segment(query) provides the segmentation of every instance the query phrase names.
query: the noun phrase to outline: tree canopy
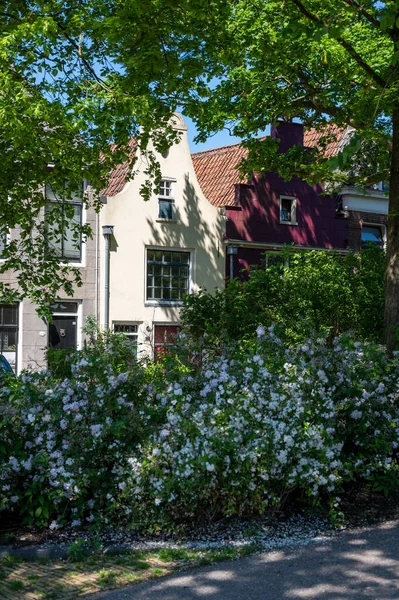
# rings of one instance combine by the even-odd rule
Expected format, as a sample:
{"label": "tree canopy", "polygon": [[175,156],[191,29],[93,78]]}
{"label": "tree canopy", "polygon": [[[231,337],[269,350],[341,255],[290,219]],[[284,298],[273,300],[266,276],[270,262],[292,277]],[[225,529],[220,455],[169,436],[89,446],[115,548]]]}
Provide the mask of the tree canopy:
{"label": "tree canopy", "polygon": [[[200,141],[225,126],[244,139],[250,151],[244,171],[275,169],[287,179],[295,173],[309,180],[327,181],[335,179],[364,184],[390,178],[390,208],[387,251],[388,257],[386,327],[390,341],[399,319],[399,0],[146,0],[3,0],[0,10],[0,144],[2,159],[0,230],[19,225],[22,236],[9,250],[10,264],[20,271],[20,284],[27,295],[34,289],[46,290],[51,261],[44,260],[42,237],[30,235],[46,203],[39,186],[45,181],[57,190],[67,182],[72,191],[84,176],[99,192],[112,166],[129,157],[128,139],[134,135],[140,148],[146,149],[150,135],[160,151],[176,140],[167,120],[178,106],[197,123]],[[308,153],[297,147],[282,155],[272,139],[258,139],[258,132],[277,119],[298,119],[308,126],[324,127],[329,123],[354,129],[349,144],[335,159],[326,158],[321,149]],[[26,256],[40,267],[41,278],[32,279],[37,269],[26,269]],[[158,177],[154,155],[149,154],[149,172]],[[150,193],[151,181],[143,191],[144,198]],[[56,167],[49,172],[48,163]]]}

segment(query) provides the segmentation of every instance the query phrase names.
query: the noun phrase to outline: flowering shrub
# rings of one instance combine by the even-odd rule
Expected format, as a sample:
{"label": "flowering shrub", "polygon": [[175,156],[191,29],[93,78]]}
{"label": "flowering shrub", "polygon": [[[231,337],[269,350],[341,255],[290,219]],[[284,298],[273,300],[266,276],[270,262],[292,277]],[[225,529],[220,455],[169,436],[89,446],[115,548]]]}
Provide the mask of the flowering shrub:
{"label": "flowering shrub", "polygon": [[0,430],[4,451],[0,456],[0,507],[7,509],[14,508],[24,515],[27,523],[46,523],[53,518],[55,527],[60,522],[68,522],[74,525],[90,522],[100,515],[104,516],[117,510],[117,497],[124,485],[126,465],[132,450],[142,437],[144,419],[139,419],[139,413],[145,400],[143,368],[133,364],[128,372],[122,372],[116,368],[121,349],[126,352],[123,342],[115,338],[108,344],[106,353],[101,354],[96,347],[71,357],[72,378],[58,381],[48,372],[23,374],[20,378],[8,381],[0,390],[3,426]]}
{"label": "flowering shrub", "polygon": [[336,339],[330,348],[322,339],[302,345],[295,349],[286,349],[271,328],[269,333],[258,327],[258,343],[254,350],[242,355],[223,356],[208,364],[195,374],[185,375],[156,398],[160,406],[167,408],[165,425],[153,432],[143,455],[132,460],[132,479],[124,492],[137,500],[136,510],[142,517],[160,521],[168,517],[171,521],[212,519],[216,515],[259,513],[274,506],[280,506],[294,488],[315,501],[323,496],[335,497],[343,482],[359,477],[369,477],[397,468],[391,453],[396,450],[399,429],[398,386],[399,365],[397,359],[388,362],[382,348],[371,344],[362,345],[348,338]]}
{"label": "flowering shrub", "polygon": [[1,387],[0,442],[0,507],[22,513],[28,522],[81,525],[102,519],[138,523],[144,526],[208,520],[227,515],[256,514],[277,506],[281,507],[293,491],[312,502],[335,500],[345,482],[361,478],[386,491],[398,486],[397,453],[399,428],[398,382],[399,358],[388,359],[381,345],[356,342],[352,337],[339,337],[327,344],[324,338],[305,341],[296,348],[286,348],[273,329],[258,326],[256,342],[231,348],[221,356],[203,352],[200,366],[171,360],[144,367],[121,359],[117,340],[108,342],[107,351],[87,351],[71,357],[72,378],[57,381],[49,373],[25,374]]}

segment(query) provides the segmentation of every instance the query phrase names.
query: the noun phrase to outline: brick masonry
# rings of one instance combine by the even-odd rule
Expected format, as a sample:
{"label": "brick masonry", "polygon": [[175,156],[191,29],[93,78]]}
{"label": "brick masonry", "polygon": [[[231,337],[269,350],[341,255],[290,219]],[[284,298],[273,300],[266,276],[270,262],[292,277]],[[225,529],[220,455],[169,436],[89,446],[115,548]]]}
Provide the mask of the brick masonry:
{"label": "brick masonry", "polygon": [[378,214],[360,211],[348,211],[348,246],[349,248],[357,251],[361,249],[361,237],[362,225],[365,224],[378,225],[387,226],[387,216]]}

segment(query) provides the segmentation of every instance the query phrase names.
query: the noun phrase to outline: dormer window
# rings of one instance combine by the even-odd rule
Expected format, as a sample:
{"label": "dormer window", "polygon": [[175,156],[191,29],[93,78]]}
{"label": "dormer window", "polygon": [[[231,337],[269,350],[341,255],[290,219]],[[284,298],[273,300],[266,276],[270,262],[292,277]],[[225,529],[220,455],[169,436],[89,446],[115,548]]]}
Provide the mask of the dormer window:
{"label": "dormer window", "polygon": [[285,224],[290,224],[295,225],[297,224],[296,217],[296,198],[292,197],[284,196],[280,196],[280,223]]}
{"label": "dormer window", "polygon": [[163,179],[160,183],[159,187],[158,202],[158,218],[165,220],[173,220],[175,215],[174,214],[174,189],[175,181]]}

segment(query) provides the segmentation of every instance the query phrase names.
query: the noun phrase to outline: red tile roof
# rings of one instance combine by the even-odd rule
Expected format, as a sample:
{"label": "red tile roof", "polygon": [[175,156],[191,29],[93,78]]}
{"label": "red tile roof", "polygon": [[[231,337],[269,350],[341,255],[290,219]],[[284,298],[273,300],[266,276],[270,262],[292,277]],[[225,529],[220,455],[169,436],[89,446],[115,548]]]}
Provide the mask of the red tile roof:
{"label": "red tile roof", "polygon": [[[111,171],[107,187],[101,191],[101,195],[108,196],[114,196],[122,191],[124,188],[131,171],[129,159],[116,167]],[[130,154],[130,160],[134,157],[136,145],[136,141],[133,137],[129,142]]]}
{"label": "red tile roof", "polygon": [[[235,144],[192,154],[192,161],[199,184],[205,196],[212,205],[220,207],[235,205],[235,193],[234,184],[245,183],[246,179],[240,176],[237,167],[241,160],[247,157],[248,150],[239,144]],[[319,131],[313,128],[304,132],[304,147],[315,147],[321,142],[321,138],[327,136],[325,155],[328,158],[337,154],[347,130],[332,124]],[[107,196],[114,196],[123,190],[130,173],[129,160],[114,168],[111,173],[108,185],[102,193]],[[132,138],[130,145],[132,156],[134,155],[136,143]]]}
{"label": "red tile roof", "polygon": [[[236,168],[239,162],[247,156],[247,149],[237,144],[192,154],[193,163],[199,184],[204,194],[210,203],[216,206],[235,206],[235,193],[234,184],[246,182],[245,178],[241,178]],[[322,142],[321,138],[326,137],[325,157],[329,158],[337,154],[347,130],[332,124],[319,131],[313,128],[304,132],[304,146],[310,148],[315,147]]]}
{"label": "red tile roof", "polygon": [[192,160],[198,181],[203,193],[210,203],[216,206],[235,206],[235,195],[234,184],[245,182],[245,178],[242,178],[236,168],[241,159],[246,158],[248,150],[238,144],[192,154]]}
{"label": "red tile roof", "polygon": [[313,148],[324,142],[322,139],[324,137],[325,150],[324,154],[326,158],[330,158],[338,153],[347,129],[338,126],[334,124],[327,126],[320,130],[314,128],[304,131],[304,147]]}

